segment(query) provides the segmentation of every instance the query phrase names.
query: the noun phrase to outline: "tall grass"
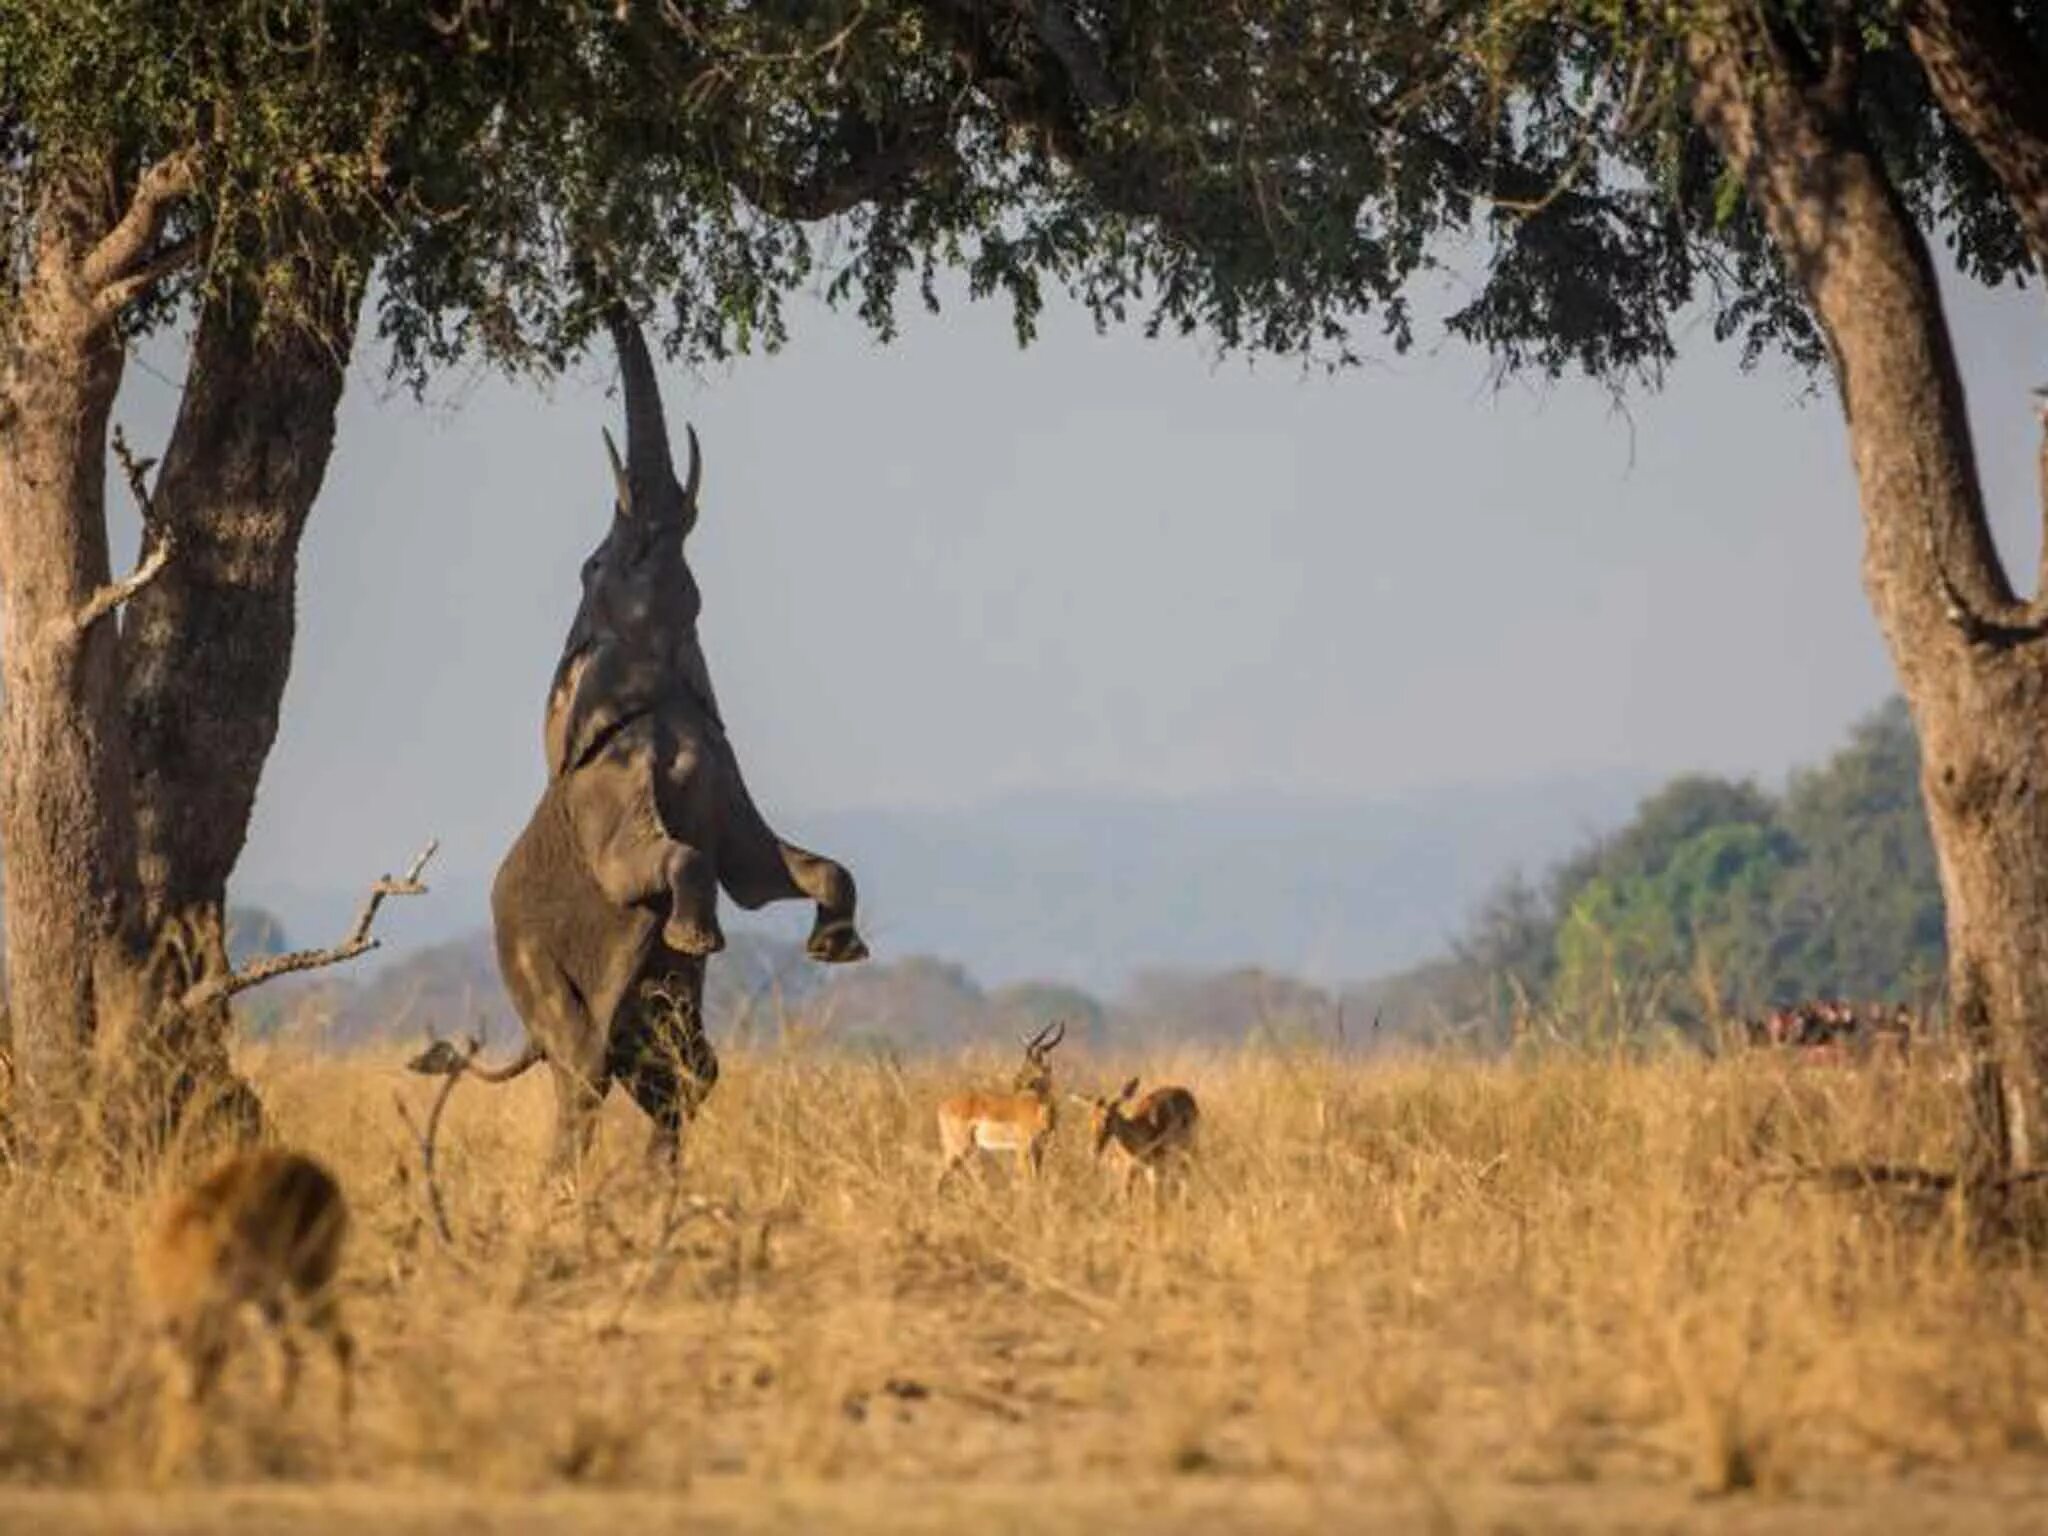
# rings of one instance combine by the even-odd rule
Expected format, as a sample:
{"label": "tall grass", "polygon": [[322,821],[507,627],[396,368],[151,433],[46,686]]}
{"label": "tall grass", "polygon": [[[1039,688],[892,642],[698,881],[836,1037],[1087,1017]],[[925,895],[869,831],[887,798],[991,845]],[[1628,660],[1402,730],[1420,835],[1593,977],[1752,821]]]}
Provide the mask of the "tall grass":
{"label": "tall grass", "polygon": [[[1204,1111],[1198,1171],[1184,1197],[1129,1203],[1088,1159],[1076,1109],[1036,1186],[997,1162],[936,1196],[935,1102],[948,1090],[1010,1070],[995,1059],[907,1067],[786,1051],[735,1052],[687,1147],[682,1204],[639,1170],[642,1124],[617,1102],[583,1200],[565,1201],[538,1186],[552,1109],[544,1072],[505,1088],[461,1084],[440,1133],[440,1165],[455,1241],[441,1245],[427,1219],[416,1148],[392,1101],[431,1090],[387,1062],[275,1050],[248,1059],[284,1139],[334,1167],[356,1210],[344,1301],[363,1349],[356,1431],[343,1441],[315,1360],[298,1410],[270,1412],[254,1355],[234,1367],[191,1477],[495,1488],[681,1490],[700,1480],[883,1480],[918,1487],[1213,1477],[1404,1489],[1441,1514],[1481,1483],[1630,1485],[1713,1492],[1875,1476],[1931,1464],[1980,1469],[2041,1453],[2048,1391],[2048,1291],[2031,1252],[1983,1247],[1941,1203],[1819,1190],[1788,1175],[1807,1162],[1942,1163],[1955,1141],[1950,1094],[1922,1070],[1802,1071],[1759,1058],[1635,1060],[1560,1052],[1494,1065],[1445,1058],[1379,1066],[1291,1049],[1155,1061],[1060,1060],[1062,1087],[1101,1088],[1132,1071],[1193,1087]],[[0,1482],[112,1488],[141,1478],[154,1428],[139,1377],[128,1249],[154,1182],[119,1189],[26,1173],[0,1177]]]}

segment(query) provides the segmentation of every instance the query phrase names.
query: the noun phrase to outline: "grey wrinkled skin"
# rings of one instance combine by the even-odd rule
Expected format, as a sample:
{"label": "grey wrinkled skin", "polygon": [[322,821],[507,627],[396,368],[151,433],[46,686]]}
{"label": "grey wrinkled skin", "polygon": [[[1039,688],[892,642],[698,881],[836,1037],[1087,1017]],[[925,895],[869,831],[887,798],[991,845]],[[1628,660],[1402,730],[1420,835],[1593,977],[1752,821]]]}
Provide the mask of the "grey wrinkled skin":
{"label": "grey wrinkled skin", "polygon": [[867,957],[855,924],[855,883],[842,865],[779,839],[754,805],[722,721],[696,630],[702,601],[682,549],[697,516],[698,447],[691,433],[689,485],[675,481],[650,359],[635,322],[619,310],[610,317],[624,378],[628,425],[628,462],[614,465],[617,492],[611,526],[583,567],[581,599],[549,691],[543,731],[549,786],[493,882],[492,906],[500,968],[533,1047],[553,1068],[558,1095],[557,1163],[579,1158],[611,1080],[621,1080],[654,1123],[654,1148],[672,1162],[681,1126],[716,1079],[717,1063],[701,1027],[705,958],[725,945],[715,912],[719,888],[749,911],[774,901],[809,898],[818,908],[807,950],[820,961],[843,963]]}

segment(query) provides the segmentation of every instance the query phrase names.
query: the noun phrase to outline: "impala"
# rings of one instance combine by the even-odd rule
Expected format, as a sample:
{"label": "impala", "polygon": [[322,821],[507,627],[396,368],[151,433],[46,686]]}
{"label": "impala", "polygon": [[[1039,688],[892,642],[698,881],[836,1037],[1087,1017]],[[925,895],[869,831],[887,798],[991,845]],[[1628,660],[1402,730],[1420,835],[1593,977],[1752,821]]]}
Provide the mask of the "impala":
{"label": "impala", "polygon": [[295,1391],[299,1365],[298,1330],[322,1337],[332,1354],[339,1375],[338,1412],[345,1430],[351,1409],[353,1345],[332,1292],[350,1217],[338,1183],[324,1167],[300,1153],[266,1149],[239,1153],[169,1202],[138,1244],[138,1270],[143,1303],[158,1345],[170,1418],[160,1450],[159,1470],[176,1461],[194,1413],[213,1390],[243,1322],[254,1318],[272,1345],[272,1389],[278,1409],[288,1407]]}
{"label": "impala", "polygon": [[1025,1043],[1025,1063],[1014,1078],[1011,1092],[967,1092],[948,1098],[939,1107],[938,1120],[943,1159],[938,1188],[979,1150],[1015,1153],[1021,1168],[1035,1177],[1042,1166],[1045,1147],[1056,1126],[1050,1054],[1064,1040],[1065,1022],[1055,1021]]}
{"label": "impala", "polygon": [[1140,1079],[1133,1076],[1115,1098],[1073,1096],[1090,1107],[1092,1142],[1097,1159],[1113,1147],[1112,1157],[1123,1164],[1125,1193],[1128,1197],[1140,1172],[1146,1175],[1156,1195],[1162,1169],[1184,1163],[1192,1153],[1199,1112],[1193,1093],[1181,1086],[1160,1086],[1133,1103]]}

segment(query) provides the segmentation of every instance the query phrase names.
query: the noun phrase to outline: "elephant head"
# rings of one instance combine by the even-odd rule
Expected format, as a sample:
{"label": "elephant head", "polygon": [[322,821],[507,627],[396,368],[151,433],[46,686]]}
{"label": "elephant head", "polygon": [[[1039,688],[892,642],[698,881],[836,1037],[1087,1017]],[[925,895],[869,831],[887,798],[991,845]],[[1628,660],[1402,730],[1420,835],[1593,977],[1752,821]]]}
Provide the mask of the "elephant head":
{"label": "elephant head", "polygon": [[627,448],[623,461],[608,430],[603,435],[614,483],[614,506],[608,529],[581,568],[581,599],[551,685],[545,728],[546,754],[551,777],[566,771],[587,748],[621,720],[670,701],[679,690],[718,725],[718,708],[697,631],[702,597],[685,555],[684,542],[697,523],[702,475],[701,451],[694,429],[686,427],[689,456],[685,480],[676,479],[658,386],[644,337],[631,314],[615,302],[606,313],[619,357],[627,421]]}

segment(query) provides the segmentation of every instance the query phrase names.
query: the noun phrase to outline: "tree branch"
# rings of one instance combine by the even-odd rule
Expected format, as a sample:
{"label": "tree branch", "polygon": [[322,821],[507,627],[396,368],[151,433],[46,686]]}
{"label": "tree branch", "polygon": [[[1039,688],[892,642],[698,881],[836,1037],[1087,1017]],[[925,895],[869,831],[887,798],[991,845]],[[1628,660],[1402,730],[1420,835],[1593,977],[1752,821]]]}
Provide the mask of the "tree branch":
{"label": "tree branch", "polygon": [[186,991],[179,1005],[189,1012],[225,999],[283,975],[333,966],[353,959],[380,946],[381,940],[372,937],[371,928],[385,897],[425,895],[428,889],[418,878],[438,847],[438,839],[429,841],[404,875],[396,880],[386,874],[375,881],[351,931],[340,943],[325,949],[299,951],[260,959],[238,971],[208,977]]}
{"label": "tree branch", "polygon": [[141,514],[147,551],[134,570],[123,578],[99,588],[75,612],[55,618],[46,633],[46,639],[53,642],[84,635],[94,624],[109,616],[158,578],[167,566],[175,544],[168,529],[160,524],[145,476],[156,460],[135,458],[118,424],[113,431],[112,448],[121,464]]}
{"label": "tree branch", "polygon": [[202,243],[196,235],[165,244],[137,265],[130,273],[101,287],[95,302],[102,315],[111,316],[145,294],[156,285],[194,264],[202,250]]}
{"label": "tree branch", "polygon": [[2048,94],[2041,89],[2043,60],[2010,9],[1994,0],[1912,0],[1905,9],[1907,38],[1946,117],[1981,156],[2013,204],[2037,271],[2048,276]]}
{"label": "tree branch", "polygon": [[196,157],[190,149],[181,150],[151,165],[139,178],[134,195],[120,220],[88,255],[81,268],[81,276],[88,289],[101,290],[131,275],[156,245],[168,215],[192,191],[196,183]]}
{"label": "tree branch", "polygon": [[1122,94],[1117,88],[1099,48],[1068,5],[1058,0],[1034,0],[1026,6],[1034,32],[1063,69],[1078,101],[1091,112],[1109,112],[1122,105]]}
{"label": "tree branch", "polygon": [[160,576],[169,561],[171,550],[169,538],[160,537],[139,564],[127,576],[100,588],[72,615],[59,621],[60,627],[70,633],[81,634],[130,600]]}
{"label": "tree branch", "polygon": [[[1938,545],[1934,519],[1930,511],[1925,528],[1925,548],[1929,564],[1934,574],[1944,615],[1966,642],[1995,650],[2007,650],[2048,637],[2048,611],[2044,611],[2043,598],[2019,607],[2018,615],[1989,617],[1978,611],[1948,573]],[[2044,450],[2044,467],[2048,467],[2048,450]]]}
{"label": "tree branch", "polygon": [[[942,169],[954,159],[954,142],[950,123],[923,124],[889,135],[869,126],[875,141],[850,150],[843,161],[803,177],[778,178],[756,177],[745,188],[747,199],[767,214],[806,223],[836,216],[875,199],[920,176]],[[852,139],[859,130],[851,128],[841,137]]]}

